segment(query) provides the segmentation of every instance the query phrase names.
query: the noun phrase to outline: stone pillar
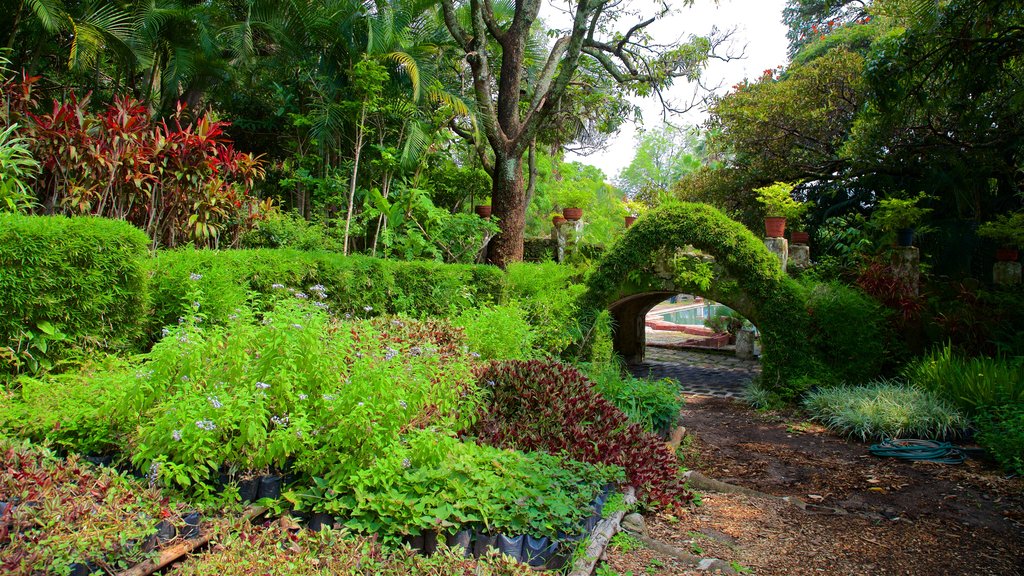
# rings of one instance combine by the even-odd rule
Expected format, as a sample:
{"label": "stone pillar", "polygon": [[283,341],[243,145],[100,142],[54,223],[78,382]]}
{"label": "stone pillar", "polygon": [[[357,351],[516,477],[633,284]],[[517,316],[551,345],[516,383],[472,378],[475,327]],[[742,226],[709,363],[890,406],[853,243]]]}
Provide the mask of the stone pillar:
{"label": "stone pillar", "polygon": [[788,267],[796,271],[800,271],[810,267],[811,263],[810,258],[810,249],[808,245],[804,244],[794,244],[789,246],[788,253]]}
{"label": "stone pillar", "polygon": [[913,246],[899,246],[894,248],[891,254],[891,264],[895,277],[903,281],[909,286],[911,286],[914,294],[919,295],[920,273],[920,256],[918,248]]}
{"label": "stone pillar", "polygon": [[785,238],[779,238],[769,237],[764,239],[764,242],[767,248],[779,258],[783,272],[787,271],[788,257],[789,253],[788,242]]}
{"label": "stone pillar", "polygon": [[739,330],[736,335],[736,356],[741,359],[750,360],[754,358],[754,349],[755,335],[752,330]]}
{"label": "stone pillar", "polygon": [[998,261],[993,266],[993,281],[995,285],[1010,286],[1020,285],[1022,281],[1022,265],[1020,262]]}
{"label": "stone pillar", "polygon": [[554,259],[556,263],[563,263],[565,258],[566,236],[565,231],[566,223],[558,226],[553,226],[552,232],[551,236],[554,244]]}

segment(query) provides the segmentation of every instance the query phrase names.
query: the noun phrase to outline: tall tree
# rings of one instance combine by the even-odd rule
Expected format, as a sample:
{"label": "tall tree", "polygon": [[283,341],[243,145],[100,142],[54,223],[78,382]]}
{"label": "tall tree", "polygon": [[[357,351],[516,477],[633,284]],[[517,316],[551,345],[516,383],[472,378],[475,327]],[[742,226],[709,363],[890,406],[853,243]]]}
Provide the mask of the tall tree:
{"label": "tall tree", "polygon": [[602,72],[639,94],[659,93],[680,76],[697,81],[706,62],[722,38],[694,37],[673,47],[656,44],[647,31],[649,26],[668,12],[667,4],[656,14],[638,21],[623,32],[615,27],[634,13],[623,0],[574,0],[568,3],[567,12],[572,18],[571,29],[555,32],[556,37],[537,76],[524,84],[524,64],[532,28],[537,25],[542,0],[515,0],[510,18],[500,18],[492,0],[441,0],[446,27],[465,56],[472,79],[472,87],[480,129],[476,140],[484,139],[493,157],[492,211],[500,221],[501,233],[491,243],[488,260],[500,266],[522,259],[524,222],[527,196],[522,166],[524,155],[534,143],[537,135],[564,104],[563,99],[572,84],[583,61],[592,60]]}

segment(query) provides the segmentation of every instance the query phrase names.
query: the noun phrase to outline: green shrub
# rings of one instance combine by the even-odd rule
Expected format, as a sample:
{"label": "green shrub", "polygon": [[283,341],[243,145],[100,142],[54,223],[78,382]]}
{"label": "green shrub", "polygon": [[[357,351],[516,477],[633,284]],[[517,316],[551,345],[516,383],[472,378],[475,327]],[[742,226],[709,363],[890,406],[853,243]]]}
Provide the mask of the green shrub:
{"label": "green shrub", "polygon": [[469,308],[495,302],[501,293],[504,276],[500,270],[491,266],[449,265],[427,261],[404,262],[326,252],[308,252],[286,249],[270,249],[218,251],[184,249],[159,252],[153,262],[151,334],[156,334],[164,326],[175,323],[190,308],[189,287],[193,282],[204,294],[204,312],[213,323],[223,323],[239,308],[247,304],[253,295],[267,295],[275,292],[275,285],[309,295],[312,286],[320,286],[326,294],[325,302],[335,314],[366,317],[384,314],[403,314],[416,317],[443,316]]}
{"label": "green shrub", "polygon": [[958,434],[966,427],[967,421],[957,409],[930,392],[894,381],[880,381],[865,386],[825,388],[809,393],[804,401],[804,407],[810,412],[812,419],[817,420],[836,432],[863,440],[891,438],[941,438]]}
{"label": "green shrub", "polygon": [[810,334],[803,336],[811,341],[819,357],[829,366],[835,379],[849,383],[863,383],[878,376],[886,359],[887,326],[885,309],[872,299],[855,289],[838,282],[812,284],[808,288],[806,305],[810,320]]}
{"label": "green shrub", "polygon": [[992,408],[981,409],[976,417],[977,430],[977,439],[980,445],[987,449],[993,456],[1008,472],[1024,477],[1024,403],[1018,403]]}
{"label": "green shrub", "polygon": [[589,363],[582,368],[585,373],[593,382],[596,390],[624,413],[632,421],[638,423],[650,432],[664,433],[677,423],[679,414],[683,403],[676,383],[669,379],[656,380],[636,378],[622,372],[617,363]]}
{"label": "green shrub", "polygon": [[504,305],[465,309],[460,315],[453,319],[453,325],[463,328],[470,351],[480,355],[483,360],[523,360],[535,356],[532,345],[535,339],[534,331],[526,319],[524,310],[514,303]]}
{"label": "green shrub", "polygon": [[539,264],[525,263],[515,263],[508,266],[505,276],[505,287],[502,302],[515,301],[527,312],[527,318],[537,333],[537,347],[553,355],[561,355],[574,343],[579,341],[582,335],[579,326],[577,299],[586,289],[579,281],[576,269],[551,262]]}
{"label": "green shrub", "polygon": [[903,372],[906,379],[914,385],[934,393],[959,407],[969,415],[977,414],[982,406],[1000,406],[1024,402],[1024,359],[976,357],[966,358],[956,355],[948,345],[910,363]]}
{"label": "green shrub", "polygon": [[147,297],[145,267],[148,240],[142,232],[123,222],[97,218],[36,217],[0,213],[0,374],[47,369],[56,362],[85,351],[126,349],[135,345],[141,332]]}
{"label": "green shrub", "polygon": [[308,251],[320,250],[338,252],[343,252],[343,239],[339,238],[339,234],[320,222],[310,222],[296,212],[282,212],[274,210],[269,212],[250,229],[241,235],[240,242],[242,248],[290,248]]}
{"label": "green shrub", "polygon": [[775,391],[765,387],[759,381],[754,380],[743,389],[743,400],[757,410],[774,410],[782,407],[786,404],[783,400]]}

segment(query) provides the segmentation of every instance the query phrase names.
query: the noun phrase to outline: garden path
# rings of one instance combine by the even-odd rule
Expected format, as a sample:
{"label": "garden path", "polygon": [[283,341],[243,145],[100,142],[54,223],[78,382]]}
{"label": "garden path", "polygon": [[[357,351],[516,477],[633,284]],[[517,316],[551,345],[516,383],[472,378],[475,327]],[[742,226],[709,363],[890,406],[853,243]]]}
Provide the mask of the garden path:
{"label": "garden path", "polygon": [[645,353],[645,359],[643,363],[630,366],[631,373],[638,377],[669,378],[679,383],[681,391],[687,394],[725,398],[740,398],[749,381],[760,373],[760,364],[755,360],[742,360],[732,356],[696,351],[670,349],[648,346]]}

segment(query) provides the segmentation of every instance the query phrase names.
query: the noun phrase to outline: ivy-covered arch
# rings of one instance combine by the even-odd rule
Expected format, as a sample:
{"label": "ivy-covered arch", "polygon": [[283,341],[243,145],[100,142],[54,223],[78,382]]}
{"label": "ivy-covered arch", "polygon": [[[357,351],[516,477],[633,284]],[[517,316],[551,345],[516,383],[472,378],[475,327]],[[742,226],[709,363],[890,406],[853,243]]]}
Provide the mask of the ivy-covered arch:
{"label": "ivy-covered arch", "polygon": [[[684,292],[704,296],[723,303],[736,310],[753,322],[761,333],[763,383],[779,392],[782,397],[790,397],[804,386],[796,383],[801,377],[822,374],[826,369],[809,340],[811,324],[806,305],[806,290],[783,272],[779,261],[751,231],[712,206],[694,203],[671,203],[642,216],[601,260],[599,266],[590,277],[580,303],[586,318],[596,318],[602,311],[624,306],[627,313],[619,315],[619,320],[640,314],[666,295]],[[688,254],[680,251],[689,245],[701,252]],[[700,253],[713,257],[703,259]]]}

